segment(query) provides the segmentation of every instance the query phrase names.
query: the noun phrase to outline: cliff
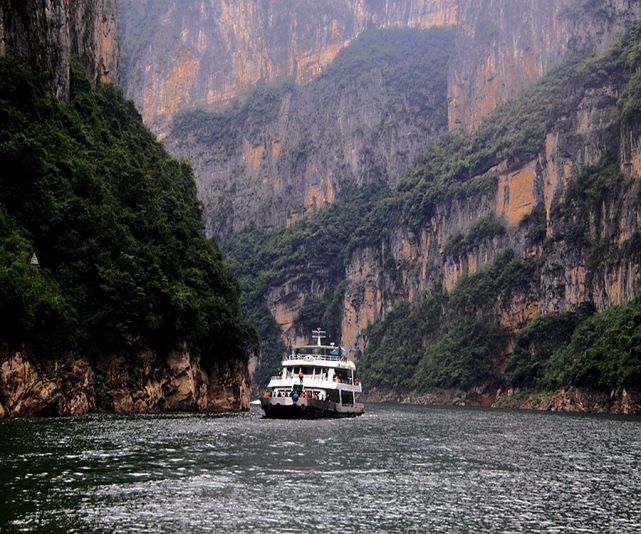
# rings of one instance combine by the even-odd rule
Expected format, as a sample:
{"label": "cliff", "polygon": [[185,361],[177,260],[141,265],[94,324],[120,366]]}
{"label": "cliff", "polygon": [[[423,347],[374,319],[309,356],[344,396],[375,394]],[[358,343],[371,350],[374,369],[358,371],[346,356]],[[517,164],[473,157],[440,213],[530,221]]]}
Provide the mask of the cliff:
{"label": "cliff", "polygon": [[67,357],[51,362],[33,361],[19,352],[0,358],[0,417],[28,417],[44,415],[81,415],[96,411],[111,411],[122,413],[181,411],[202,411],[215,412],[249,410],[249,378],[246,365],[239,362],[227,362],[205,369],[199,360],[188,353],[172,353],[161,359],[149,351],[127,358],[115,355],[96,358]]}
{"label": "cliff", "polygon": [[188,164],[171,158],[145,127],[137,111],[115,85],[102,83],[117,75],[114,3],[108,0],[93,2],[2,2],[2,55],[0,59],[0,165],[3,169],[0,188],[0,415],[18,416],[79,414],[94,410],[136,411],[248,409],[247,359],[257,342],[255,330],[240,311],[238,284],[224,262],[219,248],[203,235],[194,176]]}
{"label": "cliff", "polygon": [[35,66],[47,72],[54,95],[65,100],[69,98],[70,84],[70,65],[72,57],[77,57],[93,79],[106,83],[118,83],[119,65],[118,30],[116,20],[116,0],[24,0],[1,0],[0,5],[0,56],[8,54],[22,56]]}
{"label": "cliff", "polygon": [[[568,59],[597,53],[611,46],[629,24],[641,16],[641,5],[631,0],[496,1],[464,0],[438,0],[298,2],[288,5],[268,0],[139,2],[124,0],[120,6],[124,88],[142,112],[144,119],[174,155],[188,158],[196,169],[207,234],[221,239],[252,225],[261,228],[284,227],[332,202],[352,187],[381,182],[395,186],[416,158],[444,128],[476,128],[484,116]],[[423,39],[410,46],[380,37],[375,44],[370,31],[374,28],[456,28],[456,42]],[[379,51],[396,48],[396,56],[389,54],[387,65],[361,52],[376,45]],[[442,108],[447,108],[447,123],[443,125]],[[349,56],[359,59],[346,68]]]}
{"label": "cliff", "polygon": [[[601,342],[623,358],[616,364],[606,354],[593,361],[570,356],[562,349],[585,318],[581,310],[588,305],[605,318],[621,304],[621,315],[637,316],[631,304],[639,293],[639,237],[640,233],[638,84],[639,30],[637,26],[621,43],[603,55],[566,66],[545,77],[521,96],[502,105],[484,119],[474,133],[455,132],[438,137],[395,189],[342,198],[314,221],[302,221],[285,230],[264,234],[244,232],[227,244],[242,277],[252,276],[244,285],[248,290],[247,305],[266,310],[284,330],[284,340],[304,335],[310,324],[325,324],[345,344],[360,348],[361,365],[369,384],[391,390],[493,388],[493,396],[506,385],[535,388],[569,387],[601,380],[599,387],[613,389],[635,385],[635,352],[614,347],[624,339]],[[555,346],[541,348],[532,339],[545,337],[545,329],[557,328],[568,312],[574,318],[555,340]],[[314,239],[323,243],[326,256],[314,253]],[[353,220],[343,214],[347,209],[357,212]],[[607,372],[594,361],[607,361]],[[594,331],[603,332],[604,324],[595,324]],[[269,259],[269,251],[279,251],[278,257]]]}
{"label": "cliff", "polygon": [[369,25],[385,28],[399,26],[425,29],[434,26],[455,25],[457,16],[456,0],[414,0],[394,1],[348,0],[281,2],[277,0],[172,0],[163,2],[130,0],[119,0],[121,38],[123,50],[123,83],[128,97],[135,101],[146,123],[155,131],[164,133],[171,119],[177,111],[216,105],[230,100],[259,83],[292,78],[299,83],[308,83],[334,60],[338,53]]}
{"label": "cliff", "polygon": [[321,76],[303,87],[289,82],[276,87],[260,87],[231,109],[217,113],[201,111],[176,115],[164,144],[173,154],[190,159],[198,178],[199,198],[203,204],[206,233],[221,238],[252,226],[263,228],[288,226],[302,218],[311,216],[351,188],[378,183],[396,184],[432,140],[447,129],[446,71],[453,40],[452,32],[446,29],[418,30],[379,30],[369,29],[340,54]]}
{"label": "cliff", "polygon": [[459,1],[456,50],[449,71],[448,92],[449,129],[478,127],[481,119],[503,102],[515,96],[543,75],[573,56],[595,54],[609,48],[630,24],[641,17],[641,5],[633,0],[534,0],[530,1],[478,0]]}

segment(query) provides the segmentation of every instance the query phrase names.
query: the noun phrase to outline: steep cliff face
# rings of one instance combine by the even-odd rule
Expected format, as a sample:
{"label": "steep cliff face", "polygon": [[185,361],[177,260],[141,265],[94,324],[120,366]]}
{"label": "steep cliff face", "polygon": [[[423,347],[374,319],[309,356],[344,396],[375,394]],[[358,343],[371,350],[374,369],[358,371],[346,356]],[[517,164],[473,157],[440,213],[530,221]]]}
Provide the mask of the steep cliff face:
{"label": "steep cliff face", "polygon": [[[640,131],[638,125],[621,123],[617,110],[628,79],[613,76],[589,83],[574,94],[571,106],[575,111],[565,115],[546,132],[542,150],[532,159],[513,165],[506,159],[488,171],[496,186],[437,205],[435,212],[418,230],[400,227],[374,249],[369,247],[355,252],[348,263],[342,332],[349,342],[363,349],[365,327],[385,317],[385,312],[401,302],[415,302],[435,288],[445,293],[451,292],[462,278],[488,268],[508,249],[516,251],[519,256],[539,262],[536,285],[524,294],[516,294],[508,301],[494,303],[501,324],[514,332],[538,315],[557,314],[574,310],[583,303],[590,302],[600,311],[629,302],[641,291],[636,235],[641,229],[638,171],[635,167]],[[609,169],[596,165],[620,151],[618,162]],[[484,235],[479,230],[487,220],[497,220],[500,225]],[[616,167],[632,178],[603,178],[616,175]],[[592,176],[599,176],[604,182],[594,185]],[[464,245],[460,247],[461,236],[466,236]],[[597,166],[591,171],[585,171],[586,166]]]}
{"label": "steep cliff face", "polygon": [[641,4],[633,0],[535,0],[531,1],[477,0],[461,0],[459,4],[456,51],[449,72],[448,96],[449,129],[477,127],[481,119],[503,102],[515,96],[547,72],[573,55],[600,52],[611,46],[629,24],[641,17]]}
{"label": "steep cliff face", "polygon": [[329,64],[343,48],[370,24],[380,27],[398,26],[420,28],[456,24],[457,5],[455,0],[405,0],[401,2],[372,0],[334,0],[323,2],[308,0],[284,3],[276,0],[175,0],[157,1],[119,0],[120,24],[123,48],[123,81],[127,95],[135,101],[146,123],[157,132],[164,132],[174,114],[179,110],[210,106],[227,101],[260,82],[291,78],[300,83],[310,82]]}
{"label": "steep cliff face", "polygon": [[[442,127],[441,116],[429,117],[415,104],[437,89],[425,82],[427,69],[447,77],[448,128],[475,128],[483,117],[570,57],[604,50],[620,36],[627,25],[641,16],[641,4],[632,0],[576,0],[519,2],[468,0],[438,0],[297,2],[289,6],[269,0],[163,2],[120,0],[124,87],[128,96],[136,102],[147,124],[158,134],[172,153],[188,158],[195,166],[208,236],[225,237],[251,225],[259,228],[282,227],[315,213],[322,205],[333,202],[350,187],[380,181],[394,185]],[[400,84],[390,93],[384,70],[357,77],[345,91],[338,92],[320,77],[368,26],[416,28],[457,27],[455,47],[442,45],[437,62],[419,46],[403,52],[402,62],[413,61],[415,76],[424,78],[409,89]],[[256,106],[255,87],[263,82],[279,86],[278,95]],[[203,111],[193,112],[187,120],[184,111],[226,109],[216,117],[205,118]]]}
{"label": "steep cliff face", "polygon": [[426,30],[368,30],[337,58],[324,74],[306,86],[291,84],[255,90],[241,105],[222,113],[195,112],[182,114],[176,118],[165,144],[173,153],[190,160],[198,177],[199,196],[204,207],[205,229],[210,236],[225,237],[248,227],[285,227],[304,217],[311,216],[326,204],[331,203],[347,189],[374,183],[397,183],[412,163],[426,148],[435,136],[446,129],[446,69],[453,34],[446,29]]}
{"label": "steep cliff face", "polygon": [[47,0],[43,2],[35,0],[1,0],[0,5],[0,56],[10,54],[24,56],[34,65],[48,72],[52,89],[58,98],[69,99],[70,63],[72,56],[78,57],[83,67],[98,81],[118,83],[119,65],[119,54],[116,18],[116,0]]}
{"label": "steep cliff face", "polygon": [[236,411],[249,409],[249,378],[246,366],[235,362],[228,362],[209,369],[204,368],[199,360],[188,353],[172,353],[163,358],[158,358],[148,351],[131,358],[112,356],[95,359],[69,358],[52,362],[33,362],[20,353],[5,356],[0,362],[0,417],[29,417],[41,415],[81,415],[98,410],[107,410],[122,413],[173,411]]}
{"label": "steep cliff face", "polygon": [[[573,65],[568,65],[543,79],[519,98],[499,107],[472,133],[448,133],[434,142],[400,186],[358,210],[367,214],[355,224],[339,215],[351,203],[338,200],[332,211],[337,223],[325,233],[327,242],[335,236],[348,236],[340,253],[333,252],[324,264],[291,262],[286,269],[287,257],[304,258],[314,247],[305,238],[316,233],[314,226],[303,222],[264,238],[266,250],[278,244],[283,256],[259,274],[251,286],[251,303],[257,303],[258,288],[297,287],[293,292],[269,292],[269,310],[289,319],[280,323],[287,333],[299,335],[323,319],[339,317],[332,333],[344,343],[361,349],[364,368],[373,382],[391,387],[477,387],[489,403],[496,401],[498,388],[486,393],[482,384],[511,380],[505,366],[514,361],[515,335],[540,319],[576,313],[587,305],[599,312],[631,302],[641,290],[639,162],[639,82],[637,73],[640,34],[637,26],[622,43],[604,55]],[[469,354],[470,365],[445,360],[457,354]],[[314,279],[317,291],[313,294],[296,280]],[[409,382],[393,384],[385,376],[402,374]],[[629,395],[613,383],[613,399]],[[241,234],[238,240],[256,239],[255,235]],[[545,364],[537,362],[535,376]]]}

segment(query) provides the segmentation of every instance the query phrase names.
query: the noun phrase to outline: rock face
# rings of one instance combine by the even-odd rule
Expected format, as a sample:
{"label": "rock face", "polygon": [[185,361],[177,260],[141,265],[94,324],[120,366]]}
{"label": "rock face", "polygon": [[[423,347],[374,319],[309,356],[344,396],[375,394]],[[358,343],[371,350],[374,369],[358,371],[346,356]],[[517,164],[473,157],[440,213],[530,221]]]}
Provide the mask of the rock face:
{"label": "rock face", "polygon": [[[207,234],[221,238],[252,226],[262,229],[287,226],[338,198],[347,189],[380,180],[394,186],[442,128],[475,128],[483,117],[550,70],[575,55],[604,50],[620,36],[627,25],[641,16],[641,4],[633,0],[490,1],[474,0],[337,0],[319,3],[308,0],[287,4],[273,0],[197,0],[164,2],[120,0],[120,13],[125,93],[136,102],[147,125],[155,131],[173,154],[190,159],[196,172]],[[410,88],[389,98],[387,81],[379,73],[359,77],[346,92],[329,91],[321,76],[368,26],[414,28],[457,27],[454,49],[442,46],[443,59],[452,58],[439,69],[447,76],[447,125],[443,125],[440,117],[427,117],[402,102],[417,92]],[[287,78],[296,82],[271,102],[271,109],[250,109],[246,103],[226,111],[225,120],[217,119],[218,134],[198,121],[179,120],[179,128],[171,128],[172,120],[181,112],[198,109],[220,110],[234,98],[246,99],[258,83],[282,84]],[[430,66],[419,64],[426,51],[418,46],[405,57],[414,61],[417,77]]]}
{"label": "rock face", "polygon": [[530,394],[516,390],[509,390],[477,388],[471,391],[463,392],[451,389],[435,390],[429,393],[381,391],[373,390],[368,392],[367,400],[371,402],[396,402],[433,405],[477,406],[562,412],[591,413],[604,413],[630,415],[641,415],[641,393],[623,388],[614,389],[607,392],[571,387],[543,394]]}
{"label": "rock face", "polygon": [[449,129],[461,127],[470,128],[476,127],[481,119],[503,102],[515,96],[537,79],[572,56],[581,53],[602,51],[612,45],[627,25],[641,17],[641,4],[633,0],[603,0],[598,2],[585,0],[534,0],[530,1],[480,0],[460,0],[458,12],[458,27],[456,51],[449,71]]}
{"label": "rock face", "polygon": [[[291,78],[300,83],[310,82],[326,66],[334,60],[338,52],[370,24],[380,27],[399,26],[421,28],[456,24],[457,0],[407,0],[399,1],[347,0],[282,2],[274,0],[172,0],[167,2],[119,0],[120,24],[123,47],[123,79],[126,93],[137,104],[147,125],[157,132],[163,132],[174,114],[183,109],[215,105],[227,101],[260,82]],[[171,61],[165,60],[169,51]]]}
{"label": "rock face", "polygon": [[91,361],[86,358],[70,358],[53,362],[32,362],[22,354],[16,353],[2,358],[0,366],[0,417],[51,415],[80,415],[99,410],[122,412],[199,411],[213,412],[247,410],[249,406],[249,378],[246,365],[236,362],[221,363],[210,369],[204,369],[199,360],[188,353],[172,353],[161,359],[147,352],[128,359],[121,356],[102,357]]}
{"label": "rock face", "polygon": [[[429,295],[450,293],[462,277],[484,271],[508,250],[526,260],[534,260],[537,265],[535,284],[513,292],[507,300],[477,304],[493,311],[501,325],[512,331],[520,329],[535,317],[574,311],[583,303],[592,303],[598,311],[630,302],[641,290],[638,238],[641,228],[639,185],[641,153],[641,124],[638,119],[621,121],[617,112],[631,74],[624,70],[596,76],[571,91],[567,107],[558,115],[542,137],[541,150],[533,158],[522,161],[509,155],[482,174],[469,177],[469,188],[463,193],[438,202],[429,209],[430,216],[417,228],[401,223],[390,223],[391,231],[354,250],[347,259],[343,277],[328,282],[319,271],[314,278],[316,292],[299,288],[295,291],[269,291],[268,307],[274,315],[289,319],[279,322],[287,335],[297,335],[296,313],[308,303],[327,296],[319,288],[343,288],[343,300],[339,307],[341,343],[364,350],[367,343],[366,328],[385,318],[400,303],[417,303]],[[596,165],[617,152],[620,171],[628,177],[608,186],[607,193],[595,205],[578,204],[577,185],[583,168]],[[469,237],[482,221],[494,221],[500,230],[472,241]],[[466,247],[452,247],[458,236],[468,236]],[[298,287],[294,279],[279,282],[279,287]],[[577,224],[582,227],[581,234],[571,237]],[[538,237],[532,237],[532,230],[538,228]]]}
{"label": "rock face", "polygon": [[[544,150],[533,160],[510,169],[505,161],[489,172],[496,175],[495,187],[438,206],[433,217],[417,231],[401,226],[376,246],[364,248],[353,253],[345,273],[345,288],[341,331],[343,344],[365,348],[364,330],[402,302],[417,302],[426,294],[451,291],[463,276],[476,273],[490,266],[507,250],[513,250],[523,258],[542,259],[537,288],[512,295],[511,301],[487,304],[495,307],[502,325],[515,332],[537,315],[550,315],[574,310],[584,302],[592,302],[599,311],[630,302],[641,290],[641,268],[635,256],[634,236],[641,230],[639,183],[636,179],[621,183],[599,207],[587,215],[587,242],[580,244],[565,239],[568,229],[558,210],[582,167],[598,163],[613,146],[621,146],[621,170],[640,176],[635,166],[641,129],[637,126],[622,127],[614,144],[610,136],[615,123],[616,96],[622,90],[614,83],[585,92],[573,117],[564,117],[563,126],[547,133]],[[448,245],[457,234],[469,234],[478,222],[490,217],[505,223],[506,233],[485,238],[461,251],[448,251]],[[545,229],[547,244],[533,243],[528,237],[528,226],[522,222],[537,209],[543,208],[541,223]],[[608,256],[599,257],[593,246],[599,242],[608,244]]]}
{"label": "rock face", "polygon": [[78,57],[81,63],[96,81],[118,83],[119,67],[119,54],[116,18],[116,0],[0,0],[0,55],[15,54],[27,57],[31,63],[50,73],[52,90],[58,98],[67,99],[69,95],[69,72],[71,56]]}
{"label": "rock face", "polygon": [[[453,39],[452,31],[435,29],[428,32],[414,30],[382,31],[370,30],[362,35],[318,78],[304,86],[289,84],[276,88],[261,87],[240,106],[222,113],[192,112],[177,117],[164,144],[175,155],[189,159],[198,177],[198,188],[207,235],[223,238],[251,226],[259,228],[288,226],[302,218],[311,216],[347,189],[374,183],[396,184],[436,135],[447,129],[446,92],[446,66]],[[386,46],[393,47],[391,52],[381,52]]]}

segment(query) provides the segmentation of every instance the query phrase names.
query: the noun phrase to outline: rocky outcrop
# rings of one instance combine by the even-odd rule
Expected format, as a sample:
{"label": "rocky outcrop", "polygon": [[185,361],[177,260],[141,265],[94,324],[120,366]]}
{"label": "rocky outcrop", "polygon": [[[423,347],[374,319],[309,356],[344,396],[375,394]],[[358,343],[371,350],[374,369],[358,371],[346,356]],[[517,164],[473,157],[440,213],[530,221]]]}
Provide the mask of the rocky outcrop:
{"label": "rocky outcrop", "polygon": [[[333,60],[341,49],[347,45],[370,24],[380,27],[398,26],[420,28],[455,24],[457,17],[457,0],[415,0],[372,2],[365,0],[333,0],[329,2],[310,0],[286,3],[275,0],[175,0],[162,3],[133,0],[121,0],[119,4],[121,33],[124,59],[123,80],[126,93],[137,104],[147,125],[157,132],[163,132],[174,114],[179,110],[214,105],[228,101],[259,82],[267,82],[291,77],[301,84],[311,81]],[[172,59],[167,61],[167,51]]]}
{"label": "rocky outcrop", "polygon": [[72,57],[77,57],[93,78],[99,81],[117,83],[119,70],[119,53],[116,20],[116,0],[0,0],[0,55],[14,54],[23,56],[49,74],[53,92],[58,98],[67,99],[69,95],[70,62]]}
{"label": "rocky outcrop", "polygon": [[247,410],[249,406],[249,378],[246,365],[241,362],[221,362],[207,368],[196,358],[187,353],[174,352],[162,359],[146,351],[132,358],[115,355],[96,359],[70,358],[48,362],[33,362],[19,352],[3,357],[0,366],[0,417],[51,415],[81,415],[90,412],[105,410],[119,412],[200,411],[214,412]]}
{"label": "rocky outcrop", "polygon": [[546,392],[535,392],[486,388],[478,388],[468,391],[449,389],[434,390],[428,393],[373,390],[368,392],[367,397],[368,402],[396,402],[429,405],[449,405],[458,406],[508,408],[561,412],[618,414],[625,415],[641,415],[641,391],[621,388],[605,392],[582,388],[570,388]]}
{"label": "rocky outcrop", "polygon": [[478,0],[460,0],[458,11],[458,28],[456,49],[449,73],[448,93],[449,129],[477,127],[482,118],[492,111],[501,103],[515,96],[544,74],[573,56],[587,52],[594,53],[607,49],[623,32],[626,26],[641,17],[641,4],[633,0],[603,0],[598,2],[583,0],[534,0],[530,1]]}

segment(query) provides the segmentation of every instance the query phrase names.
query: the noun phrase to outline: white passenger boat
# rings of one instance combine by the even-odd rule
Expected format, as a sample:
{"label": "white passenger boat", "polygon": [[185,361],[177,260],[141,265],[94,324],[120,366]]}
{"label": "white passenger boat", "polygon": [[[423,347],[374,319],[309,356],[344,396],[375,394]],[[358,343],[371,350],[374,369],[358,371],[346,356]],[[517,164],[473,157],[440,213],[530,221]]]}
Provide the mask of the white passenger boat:
{"label": "white passenger boat", "polygon": [[291,348],[281,363],[280,373],[272,377],[261,399],[261,404],[266,417],[283,418],[354,417],[364,413],[364,405],[357,402],[358,395],[363,391],[359,378],[355,373],[355,363],[348,358],[349,350],[334,344],[322,345],[325,332],[321,330],[315,330],[312,337],[316,339],[316,344]]}

